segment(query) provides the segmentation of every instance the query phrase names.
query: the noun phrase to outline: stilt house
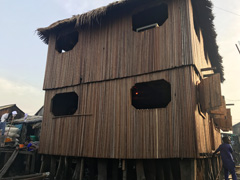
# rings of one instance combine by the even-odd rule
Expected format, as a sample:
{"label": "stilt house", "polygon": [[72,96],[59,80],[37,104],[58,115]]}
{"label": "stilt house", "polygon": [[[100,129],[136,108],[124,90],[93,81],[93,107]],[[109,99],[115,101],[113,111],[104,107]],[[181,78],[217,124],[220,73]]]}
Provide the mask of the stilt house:
{"label": "stilt house", "polygon": [[71,18],[58,21],[47,27],[38,29],[38,35],[48,46],[48,51],[44,85],[45,95],[44,114],[40,144],[40,153],[53,155],[121,159],[151,159],[174,158],[201,158],[205,154],[210,153],[221,143],[220,134],[220,128],[230,129],[230,125],[224,122],[231,122],[231,116],[226,109],[224,99],[221,95],[220,83],[224,81],[224,76],[221,57],[216,44],[216,35],[213,25],[213,16],[211,10],[211,2],[207,0],[126,0],[116,2],[80,15],[76,15]]}

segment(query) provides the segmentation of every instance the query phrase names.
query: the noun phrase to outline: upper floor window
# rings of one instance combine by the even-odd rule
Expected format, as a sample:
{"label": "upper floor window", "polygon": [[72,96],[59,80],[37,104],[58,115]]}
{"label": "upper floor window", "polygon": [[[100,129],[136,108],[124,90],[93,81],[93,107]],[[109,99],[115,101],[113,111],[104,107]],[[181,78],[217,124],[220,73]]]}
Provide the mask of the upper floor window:
{"label": "upper floor window", "polygon": [[72,50],[77,43],[78,41],[78,31],[72,31],[74,32],[63,34],[59,34],[56,39],[56,44],[55,49],[60,53],[66,52]]}
{"label": "upper floor window", "polygon": [[167,19],[168,17],[168,5],[164,3],[161,4],[161,5],[154,7],[148,9],[140,12],[132,16],[132,21],[133,31],[140,32],[149,29],[161,26]]}

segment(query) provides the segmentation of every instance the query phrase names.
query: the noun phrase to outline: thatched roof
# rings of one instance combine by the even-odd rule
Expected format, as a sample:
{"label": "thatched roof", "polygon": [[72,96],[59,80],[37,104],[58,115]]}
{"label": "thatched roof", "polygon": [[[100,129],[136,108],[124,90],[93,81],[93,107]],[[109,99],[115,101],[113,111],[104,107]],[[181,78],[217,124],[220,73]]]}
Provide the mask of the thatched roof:
{"label": "thatched roof", "polygon": [[[101,24],[102,21],[108,19],[112,19],[116,17],[116,16],[120,16],[127,13],[135,8],[140,5],[155,0],[123,0],[112,3],[107,6],[102,7],[80,15],[76,15],[70,18],[58,21],[45,28],[40,28],[36,30],[40,38],[47,44],[48,44],[49,37],[51,33],[56,33],[60,31],[63,27],[66,28],[78,29],[97,24]],[[224,75],[222,63],[222,58],[219,54],[218,50],[218,46],[216,42],[216,34],[213,22],[214,17],[212,13],[212,4],[210,0],[192,0],[193,7],[195,20],[198,26],[202,31],[203,36],[204,40],[204,45],[205,53],[211,61],[213,67],[216,67],[215,73],[220,73],[222,83],[224,80]]]}

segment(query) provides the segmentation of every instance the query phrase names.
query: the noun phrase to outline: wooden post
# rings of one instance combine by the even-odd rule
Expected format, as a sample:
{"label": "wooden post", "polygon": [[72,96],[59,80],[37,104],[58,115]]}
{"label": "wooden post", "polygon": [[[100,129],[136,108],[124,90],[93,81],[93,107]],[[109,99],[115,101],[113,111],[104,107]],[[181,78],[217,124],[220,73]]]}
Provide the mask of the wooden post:
{"label": "wooden post", "polygon": [[83,179],[84,167],[84,158],[80,158],[82,159],[77,159],[77,162],[74,173],[72,177],[72,180],[80,180],[78,179],[82,180]]}
{"label": "wooden post", "polygon": [[127,180],[127,170],[126,161],[124,160],[122,160],[122,166],[123,176],[123,180]]}
{"label": "wooden post", "polygon": [[58,164],[57,172],[55,178],[55,179],[60,180],[63,178],[64,163],[64,158],[65,157],[61,156]]}
{"label": "wooden post", "polygon": [[119,170],[118,164],[119,166],[119,161],[114,159],[112,161],[112,179],[114,180],[118,180],[119,178],[118,179],[119,174],[118,170]]}
{"label": "wooden post", "polygon": [[164,174],[164,178],[167,180],[175,180],[173,177],[172,166],[171,168],[171,163],[170,159],[167,159],[162,162],[164,162],[163,166]]}
{"label": "wooden post", "polygon": [[165,180],[164,177],[164,173],[163,169],[164,163],[163,165],[162,160],[157,160],[156,163],[156,171],[157,179],[164,180]]}
{"label": "wooden post", "polygon": [[35,169],[36,156],[36,152],[35,150],[32,154],[31,163],[30,173],[34,173]]}
{"label": "wooden post", "polygon": [[49,172],[50,168],[50,157],[46,155],[42,155],[41,160],[42,161],[41,164],[40,173],[47,172]]}
{"label": "wooden post", "polygon": [[144,164],[143,162],[144,166],[145,174],[147,180],[156,180],[157,176],[156,178],[156,161],[154,160],[143,160]]}
{"label": "wooden post", "polygon": [[51,156],[51,160],[50,173],[50,179],[53,180],[55,176],[56,172],[56,156]]}
{"label": "wooden post", "polygon": [[192,180],[196,180],[197,168],[197,166],[196,159],[184,159],[180,161],[180,165],[181,179],[186,180],[184,179]]}
{"label": "wooden post", "polygon": [[80,180],[83,180],[84,168],[84,158],[81,158],[81,162],[80,171]]}
{"label": "wooden post", "polygon": [[98,180],[106,180],[107,178],[107,160],[105,159],[98,159]]}
{"label": "wooden post", "polygon": [[95,180],[96,171],[97,167],[96,168],[97,163],[97,159],[91,158],[89,158],[86,163],[88,165],[89,171],[89,180]]}
{"label": "wooden post", "polygon": [[141,160],[136,160],[136,168],[137,180],[146,180],[145,173],[144,172],[143,161]]}
{"label": "wooden post", "polygon": [[28,175],[30,172],[30,168],[31,164],[30,166],[31,159],[31,155],[30,154],[26,154],[25,156],[26,158],[26,162],[25,171]]}

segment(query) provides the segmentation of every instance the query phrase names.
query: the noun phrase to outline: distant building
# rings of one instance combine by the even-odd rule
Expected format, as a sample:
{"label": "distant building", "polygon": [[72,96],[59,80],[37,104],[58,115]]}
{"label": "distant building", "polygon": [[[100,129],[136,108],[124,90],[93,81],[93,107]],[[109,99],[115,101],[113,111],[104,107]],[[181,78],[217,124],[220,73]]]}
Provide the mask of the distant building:
{"label": "distant building", "polygon": [[234,125],[233,128],[233,134],[240,135],[240,123],[238,123]]}
{"label": "distant building", "polygon": [[0,118],[3,114],[8,113],[9,113],[13,111],[17,111],[18,114],[16,115],[15,119],[18,119],[24,117],[24,115],[25,113],[20,109],[15,105],[17,104],[9,104],[11,105],[0,106]]}

